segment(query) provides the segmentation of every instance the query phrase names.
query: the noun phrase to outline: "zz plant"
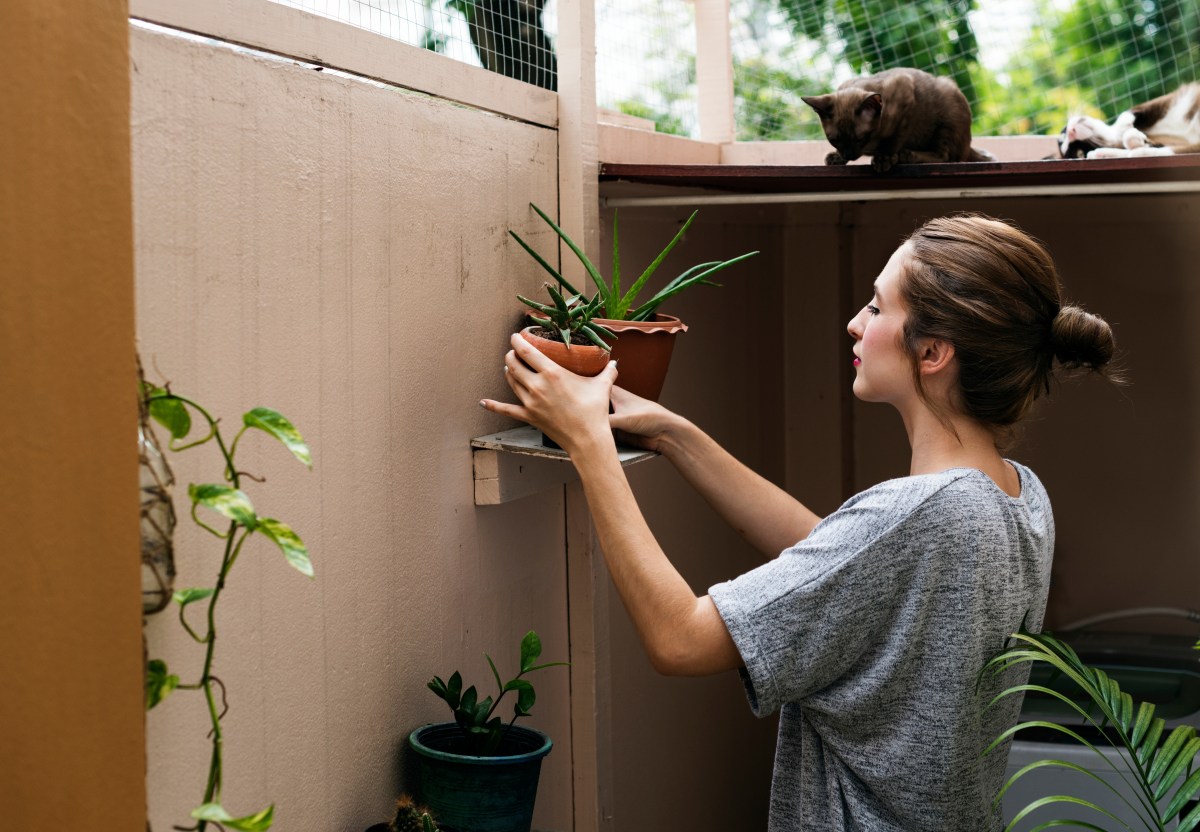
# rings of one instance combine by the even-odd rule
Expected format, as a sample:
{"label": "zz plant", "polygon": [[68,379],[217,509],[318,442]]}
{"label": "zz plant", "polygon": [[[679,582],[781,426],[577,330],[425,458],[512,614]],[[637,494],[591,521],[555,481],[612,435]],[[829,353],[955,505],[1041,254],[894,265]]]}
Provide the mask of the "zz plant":
{"label": "zz plant", "polygon": [[[668,255],[684,236],[699,212],[693,212],[674,237],[626,291],[622,293],[618,226],[617,217],[614,212],[613,235],[612,279],[608,282],[578,245],[539,207],[531,203],[531,207],[555,232],[562,241],[576,256],[596,286],[600,318],[621,321],[647,321],[651,319],[662,302],[694,285],[720,286],[708,279],[713,274],[756,255],[756,250],[728,260],[705,262],[691,267],[670,281],[647,301],[635,306],[636,300],[648,281]],[[515,232],[510,230],[511,236],[560,284],[573,295],[582,297],[582,293],[565,280],[562,275],[534,250]]]}
{"label": "zz plant", "polygon": [[[537,633],[531,630],[523,637],[520,648],[520,672],[511,680],[503,682],[494,662],[488,654],[484,654],[492,671],[499,692],[494,701],[490,695],[479,701],[477,689],[472,686],[463,691],[461,674],[456,670],[446,682],[436,675],[426,686],[447,703],[465,737],[467,753],[473,756],[495,756],[506,731],[518,718],[528,716],[536,700],[535,688],[524,676],[529,673],[553,666],[568,666],[566,662],[535,663],[541,654],[542,645]],[[513,716],[506,727],[501,717],[493,715],[505,694],[515,690],[517,695]]]}
{"label": "zz plant", "polygon": [[[257,514],[248,496],[241,490],[243,479],[262,481],[236,467],[235,456],[240,440],[250,431],[261,431],[281,442],[294,457],[311,469],[312,461],[309,449],[291,422],[274,410],[258,407],[243,414],[241,427],[230,444],[222,434],[218,419],[194,401],[173,393],[167,388],[144,383],[142,392],[151,416],[171,433],[171,450],[179,452],[214,441],[224,460],[223,482],[188,485],[192,518],[199,526],[221,541],[222,554],[214,586],[183,589],[173,594],[182,627],[193,640],[205,648],[203,668],[197,681],[184,683],[159,659],[150,660],[147,665],[146,708],[151,710],[176,689],[197,690],[204,694],[210,720],[212,749],[202,803],[190,815],[198,823],[189,829],[203,832],[208,825],[245,832],[262,832],[272,826],[274,805],[250,815],[235,817],[227,812],[221,802],[223,780],[222,755],[224,740],[221,721],[227,707],[226,686],[214,672],[217,635],[216,609],[229,576],[247,540],[255,533],[275,543],[290,566],[311,579],[313,570],[308,552],[300,537],[284,522]],[[207,429],[204,436],[191,442],[183,442],[192,429],[192,410],[202,418]],[[187,618],[188,609],[202,602],[206,604],[205,624],[197,629]],[[227,523],[219,529],[199,516],[200,509],[216,514]]]}
{"label": "zz plant", "polygon": [[[1103,784],[1138,816],[1144,829],[1156,832],[1174,828],[1175,832],[1192,832],[1200,826],[1200,804],[1192,804],[1185,817],[1183,813],[1200,792],[1200,740],[1194,727],[1183,725],[1163,736],[1166,721],[1155,715],[1155,705],[1145,702],[1138,704],[1101,670],[1084,664],[1069,645],[1047,633],[1034,634],[1022,627],[1005,650],[988,662],[983,671],[999,674],[1011,667],[1029,662],[1046,662],[1081,691],[1089,705],[1086,709],[1064,693],[1042,685],[1029,683],[1011,687],[996,695],[988,707],[1006,697],[1031,692],[1051,696],[1066,704],[1119,750],[1128,763],[1128,771],[1123,771],[1073,728],[1048,721],[1025,721],[1002,733],[983,753],[988,754],[1010,738],[1029,727],[1055,730],[1096,753],[1102,763],[1131,786],[1136,795],[1137,805],[1122,796],[1112,785],[1087,768],[1060,760],[1039,760],[1025,766],[1009,779],[993,803],[998,806],[1005,792],[1025,774],[1043,767],[1059,767],[1074,770]],[[1069,795],[1054,795],[1035,800],[1015,815],[1005,831],[1013,829],[1017,823],[1036,810],[1049,804],[1070,804],[1092,810],[1126,829],[1132,828],[1105,809],[1089,801]],[[1035,827],[1035,831],[1057,826],[1070,826],[1103,832],[1105,828],[1086,821],[1053,820]],[[1178,817],[1178,827],[1168,826]]]}

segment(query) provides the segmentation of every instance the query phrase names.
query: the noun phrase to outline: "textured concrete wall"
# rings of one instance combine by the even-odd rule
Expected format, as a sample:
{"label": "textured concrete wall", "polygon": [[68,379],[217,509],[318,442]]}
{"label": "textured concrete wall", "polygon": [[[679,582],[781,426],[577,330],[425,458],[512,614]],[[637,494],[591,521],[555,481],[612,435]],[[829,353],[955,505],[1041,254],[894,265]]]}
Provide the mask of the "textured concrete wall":
{"label": "textured concrete wall", "polygon": [[[311,474],[265,435],[243,438],[238,467],[268,479],[245,487],[261,512],[290,523],[310,547],[317,578],[311,582],[292,570],[269,542],[251,539],[236,565],[220,607],[217,673],[227,685],[225,804],[236,815],[276,802],[276,826],[288,832],[355,832],[385,817],[399,789],[412,789],[413,777],[402,752],[411,729],[450,716],[424,682],[457,669],[485,690],[493,683],[482,652],[490,652],[502,670],[516,667],[518,639],[531,627],[542,635],[547,660],[568,658],[563,490],[559,489],[500,507],[474,507],[469,438],[510,426],[476,407],[481,396],[503,397],[502,355],[518,315],[515,294],[538,290],[537,267],[505,234],[511,226],[549,253],[553,237],[527,205],[556,206],[556,136],[553,131],[412,93],[214,44],[133,28],[133,112],[138,338],[147,369],[236,426],[244,409],[272,406],[291,418],[314,449]],[[205,707],[199,694],[180,690],[149,716],[149,810],[156,829],[182,822],[202,797],[206,764]],[[565,830],[571,823],[568,672],[557,668],[541,672],[532,725],[550,733],[556,744],[543,769],[536,824]],[[212,584],[221,542],[195,528],[181,511],[178,587]],[[167,612],[147,625],[151,654],[163,656],[188,682],[200,671],[202,653]],[[206,446],[171,458],[180,484],[219,480],[219,458]]]}

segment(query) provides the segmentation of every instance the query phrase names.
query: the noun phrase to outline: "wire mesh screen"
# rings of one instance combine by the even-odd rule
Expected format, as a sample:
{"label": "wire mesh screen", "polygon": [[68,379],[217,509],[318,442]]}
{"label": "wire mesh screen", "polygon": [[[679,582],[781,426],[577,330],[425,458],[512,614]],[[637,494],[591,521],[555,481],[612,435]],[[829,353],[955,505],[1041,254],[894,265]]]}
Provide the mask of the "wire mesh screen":
{"label": "wire mesh screen", "polygon": [[556,28],[555,0],[274,0],[280,3],[331,18],[413,45],[441,53],[461,61],[552,90],[557,89],[557,61],[554,44]]}
{"label": "wire mesh screen", "polygon": [[1200,2],[1196,0],[818,0],[731,0],[731,35],[734,60],[736,133],[739,140],[811,139],[823,137],[815,114],[799,100],[801,95],[828,92],[848,78],[896,67],[914,67],[955,79],[972,106],[975,135],[1057,134],[1071,114],[1089,114],[1109,119],[1130,106],[1172,91],[1185,82],[1200,80]]}
{"label": "wire mesh screen", "polygon": [[596,74],[597,102],[600,107],[652,120],[659,132],[695,137],[698,132],[695,19],[693,5],[685,0],[595,0]]}

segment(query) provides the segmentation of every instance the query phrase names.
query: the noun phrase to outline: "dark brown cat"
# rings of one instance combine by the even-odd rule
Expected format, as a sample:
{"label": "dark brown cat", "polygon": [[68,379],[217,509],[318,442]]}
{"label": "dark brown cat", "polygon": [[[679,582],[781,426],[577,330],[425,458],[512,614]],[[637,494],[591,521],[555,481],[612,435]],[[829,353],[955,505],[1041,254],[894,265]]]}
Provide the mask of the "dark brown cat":
{"label": "dark brown cat", "polygon": [[896,164],[980,161],[995,161],[993,154],[971,148],[971,111],[966,99],[953,80],[910,68],[898,68],[843,82],[834,93],[801,99],[818,113],[826,136],[836,150],[825,157],[826,165],[843,165],[864,155],[871,156],[873,170],[885,173]]}

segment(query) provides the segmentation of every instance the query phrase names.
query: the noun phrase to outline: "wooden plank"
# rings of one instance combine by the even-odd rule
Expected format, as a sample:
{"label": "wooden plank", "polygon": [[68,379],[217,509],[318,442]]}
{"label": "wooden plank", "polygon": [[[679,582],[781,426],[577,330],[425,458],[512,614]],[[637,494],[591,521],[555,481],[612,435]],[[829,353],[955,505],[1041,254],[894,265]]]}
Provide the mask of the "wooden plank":
{"label": "wooden plank", "polygon": [[914,190],[929,189],[1017,187],[1048,185],[1100,185],[1200,181],[1200,154],[1132,159],[1063,160],[1015,162],[902,165],[887,174],[875,174],[869,166],[695,165],[603,164],[599,176],[602,182],[621,181],[648,184],[706,188],[743,193],[831,192],[867,192],[885,188]]}
{"label": "wooden plank", "polygon": [[[507,431],[478,437],[471,440],[476,505],[495,505],[508,502],[577,480],[577,474],[566,451],[543,445],[541,432],[531,426],[524,426]],[[618,457],[623,467],[657,457],[657,452],[618,446]]]}
{"label": "wooden plank", "polygon": [[730,33],[730,11],[729,0],[695,0],[696,51],[696,68],[700,137],[701,141],[719,144],[732,143],[735,137],[733,62]]}
{"label": "wooden plank", "polygon": [[348,72],[546,127],[556,127],[558,119],[558,94],[352,25],[267,0],[129,0],[129,14],[133,18],[170,27]]}

